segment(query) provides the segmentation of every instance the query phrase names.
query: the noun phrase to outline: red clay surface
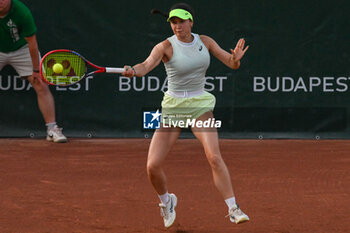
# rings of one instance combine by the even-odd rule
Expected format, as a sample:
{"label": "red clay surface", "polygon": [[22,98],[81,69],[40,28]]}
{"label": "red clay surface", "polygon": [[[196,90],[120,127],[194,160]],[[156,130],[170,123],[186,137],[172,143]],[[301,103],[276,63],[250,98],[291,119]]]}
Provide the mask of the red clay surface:
{"label": "red clay surface", "polygon": [[194,140],[185,139],[179,140],[169,155],[166,164],[170,192],[175,192],[178,198],[177,221],[171,229],[165,230],[159,214],[158,199],[147,178],[146,171],[146,157],[150,139],[72,139],[66,144],[54,144],[41,139],[0,139],[0,233],[65,233],[140,232],[209,233],[213,232],[278,233],[304,232],[313,233],[350,233],[350,153],[350,141],[342,140],[220,140],[222,153],[231,173],[232,179],[238,202],[243,210],[249,215],[252,221],[238,225],[232,223],[224,217],[227,213],[227,207],[213,184],[210,169],[200,144]]}

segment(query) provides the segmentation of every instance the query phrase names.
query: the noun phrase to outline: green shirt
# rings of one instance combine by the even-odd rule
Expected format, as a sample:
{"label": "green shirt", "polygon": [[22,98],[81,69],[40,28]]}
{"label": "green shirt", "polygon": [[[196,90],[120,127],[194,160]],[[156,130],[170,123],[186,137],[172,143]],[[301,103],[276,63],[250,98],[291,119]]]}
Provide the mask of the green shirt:
{"label": "green shirt", "polygon": [[22,47],[27,44],[25,37],[29,37],[35,34],[37,30],[34,21],[33,17],[30,11],[23,3],[18,0],[12,0],[11,6],[9,11],[5,17],[0,19],[0,52],[5,52],[5,53],[14,51]]}

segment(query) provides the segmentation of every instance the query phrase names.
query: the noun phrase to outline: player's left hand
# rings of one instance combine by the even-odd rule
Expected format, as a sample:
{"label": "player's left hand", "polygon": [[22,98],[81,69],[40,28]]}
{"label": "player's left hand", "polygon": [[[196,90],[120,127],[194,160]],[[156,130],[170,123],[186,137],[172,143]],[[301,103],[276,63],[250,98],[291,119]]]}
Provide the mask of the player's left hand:
{"label": "player's left hand", "polygon": [[241,60],[241,59],[244,55],[247,50],[248,50],[249,46],[246,46],[244,49],[245,43],[245,41],[242,37],[237,43],[235,49],[231,49],[231,59],[233,62],[237,62]]}

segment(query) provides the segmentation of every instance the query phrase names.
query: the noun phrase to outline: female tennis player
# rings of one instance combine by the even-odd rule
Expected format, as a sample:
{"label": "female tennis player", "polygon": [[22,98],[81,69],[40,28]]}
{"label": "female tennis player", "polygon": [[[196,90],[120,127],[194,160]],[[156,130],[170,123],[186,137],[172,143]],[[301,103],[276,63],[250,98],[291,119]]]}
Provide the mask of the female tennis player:
{"label": "female tennis player", "polygon": [[[237,43],[235,49],[231,49],[230,53],[226,52],[209,36],[191,33],[194,22],[193,9],[188,5],[181,2],[171,7],[168,17],[174,35],[161,42],[154,47],[149,56],[144,62],[132,66],[125,66],[124,76],[131,77],[135,76],[140,77],[144,76],[158,65],[161,61],[164,63],[168,78],[168,90],[164,95],[162,103],[162,123],[170,119],[165,119],[164,115],[190,115],[197,121],[204,121],[214,119],[213,112],[216,100],[214,96],[204,90],[205,82],[205,74],[210,62],[210,53],[231,69],[239,69],[241,60],[248,48],[245,44],[245,39],[240,39]],[[149,178],[161,201],[159,205],[164,222],[165,227],[170,227],[174,223],[176,216],[175,208],[177,204],[177,197],[172,193],[168,193],[166,177],[162,167],[167,155],[181,133],[181,127],[174,127],[171,122],[169,127],[162,127],[156,130],[153,136],[148,153],[147,170]],[[249,220],[248,216],[242,212],[236,202],[229,172],[221,155],[219,147],[218,135],[216,127],[206,128],[195,125],[190,129],[203,146],[208,161],[211,167],[215,185],[223,197],[228,207],[228,217],[237,224]]]}

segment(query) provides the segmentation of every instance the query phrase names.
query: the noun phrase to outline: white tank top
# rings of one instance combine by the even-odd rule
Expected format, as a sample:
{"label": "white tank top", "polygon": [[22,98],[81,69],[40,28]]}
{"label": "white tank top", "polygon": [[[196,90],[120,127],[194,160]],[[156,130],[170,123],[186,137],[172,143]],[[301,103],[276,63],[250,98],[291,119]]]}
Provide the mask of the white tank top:
{"label": "white tank top", "polygon": [[182,42],[177,39],[176,34],[168,38],[172,46],[173,50],[173,56],[168,62],[164,63],[168,79],[168,91],[197,91],[204,90],[205,80],[206,71],[209,66],[210,62],[210,57],[209,52],[204,44],[201,40],[198,34],[193,34],[194,39],[191,43],[186,43]]}

